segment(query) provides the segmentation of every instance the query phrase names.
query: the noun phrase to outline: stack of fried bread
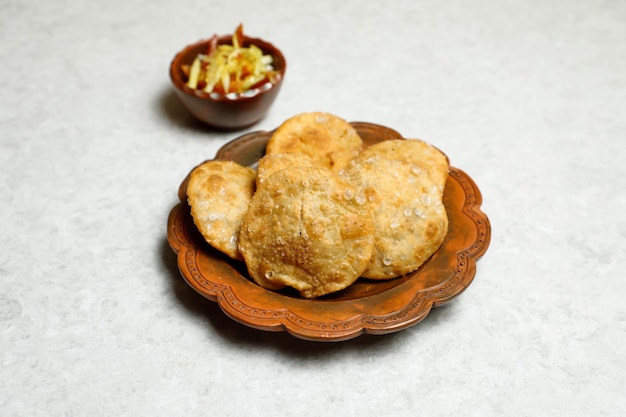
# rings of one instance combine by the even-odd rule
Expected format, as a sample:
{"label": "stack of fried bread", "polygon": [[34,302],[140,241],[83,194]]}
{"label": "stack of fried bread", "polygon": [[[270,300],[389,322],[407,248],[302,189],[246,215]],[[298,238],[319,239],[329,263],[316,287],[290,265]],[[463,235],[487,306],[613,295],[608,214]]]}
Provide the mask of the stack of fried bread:
{"label": "stack of fried bread", "polygon": [[315,112],[299,114],[285,121],[269,138],[264,156],[260,159],[256,170],[231,161],[209,160],[191,171],[187,187],[187,197],[195,225],[209,244],[235,260],[243,260],[252,279],[260,286],[272,290],[292,287],[304,298],[313,298],[345,289],[360,277],[378,280],[390,279],[415,271],[441,246],[448,229],[448,220],[442,197],[449,170],[447,156],[425,142],[417,139],[384,140],[366,148],[353,126],[339,117],[328,113]]}

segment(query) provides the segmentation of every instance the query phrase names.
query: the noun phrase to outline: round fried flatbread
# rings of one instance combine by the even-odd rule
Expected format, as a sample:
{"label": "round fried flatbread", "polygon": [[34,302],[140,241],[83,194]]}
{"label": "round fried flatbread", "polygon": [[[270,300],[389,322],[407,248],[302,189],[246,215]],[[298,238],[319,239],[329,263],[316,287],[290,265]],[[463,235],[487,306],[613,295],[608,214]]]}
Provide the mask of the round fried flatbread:
{"label": "round fried flatbread", "polygon": [[267,178],[276,172],[291,166],[321,166],[320,163],[304,153],[276,153],[272,154],[267,154],[258,161],[256,184],[258,188],[264,181]]}
{"label": "round fried flatbread", "polygon": [[318,161],[324,166],[335,171],[339,171],[355,156],[362,150],[363,142],[355,128],[342,118],[328,113],[317,112],[299,114],[288,119],[279,126],[269,139],[266,148],[266,154],[279,153],[303,153]]}
{"label": "round fried flatbread", "polygon": [[423,140],[415,139],[394,139],[378,142],[363,150],[359,157],[364,160],[370,156],[380,156],[389,159],[401,161],[405,161],[413,165],[413,169],[422,172],[433,179],[436,184],[445,184],[448,175],[449,167],[449,163],[446,155],[436,148]]}
{"label": "round fried flatbread", "polygon": [[316,167],[289,167],[275,173],[264,181],[257,190],[243,219],[239,241],[239,249],[245,260],[250,276],[262,287],[275,290],[290,287],[296,289],[302,297],[313,298],[341,290],[352,284],[366,268],[372,256],[374,241],[373,233],[374,228],[370,212],[362,202],[356,199],[356,189],[328,169]]}
{"label": "round fried flatbread", "polygon": [[254,169],[240,165],[231,161],[211,160],[200,165],[191,172],[187,187],[187,197],[194,223],[207,242],[216,249],[237,260],[243,260],[237,246],[241,222],[254,192],[256,173]]}
{"label": "round fried flatbread", "polygon": [[[358,188],[359,192],[357,198],[362,199],[371,210],[375,227],[375,247],[373,256],[362,276],[373,279],[390,279],[417,270],[441,245],[447,232],[448,220],[442,198],[448,167],[432,161],[441,157],[430,158],[427,162],[415,157],[392,159],[386,158],[388,147],[383,145],[381,155],[377,154],[376,149],[365,151],[351,162],[339,175]],[[420,161],[413,164],[408,160]]]}

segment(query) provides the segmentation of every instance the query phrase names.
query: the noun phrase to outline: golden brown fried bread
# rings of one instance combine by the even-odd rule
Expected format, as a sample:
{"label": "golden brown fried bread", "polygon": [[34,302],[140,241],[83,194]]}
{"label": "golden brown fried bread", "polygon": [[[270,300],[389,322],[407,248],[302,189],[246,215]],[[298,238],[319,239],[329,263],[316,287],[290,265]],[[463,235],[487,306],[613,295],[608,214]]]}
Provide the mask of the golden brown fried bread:
{"label": "golden brown fried bread", "polygon": [[288,119],[279,126],[269,139],[266,148],[266,154],[279,153],[303,153],[318,161],[323,165],[334,171],[339,171],[355,156],[359,153],[363,146],[363,142],[354,127],[340,117],[327,113],[317,112],[299,114]]}
{"label": "golden brown fried bread", "polygon": [[392,140],[384,140],[373,145],[364,150],[360,158],[364,159],[375,155],[395,160],[406,161],[412,164],[415,170],[423,171],[426,175],[431,176],[437,184],[445,184],[449,170],[449,163],[446,155],[436,148],[428,143],[418,139],[396,139]]}
{"label": "golden brown fried bread", "polygon": [[[370,147],[356,158],[339,175],[358,188],[357,198],[365,201],[372,213],[375,227],[375,250],[370,263],[361,276],[373,279],[388,279],[409,273],[419,268],[441,245],[447,232],[448,220],[442,199],[444,186],[448,173],[447,159],[440,153],[434,154],[427,148],[412,145],[396,147],[390,156],[390,145],[384,141]],[[424,150],[420,159],[420,153],[415,153],[415,148]],[[394,155],[403,155],[393,160]],[[407,156],[410,149],[411,155]]]}
{"label": "golden brown fried bread", "polygon": [[320,166],[320,163],[304,153],[276,153],[272,154],[267,154],[258,161],[256,183],[257,187],[261,185],[267,177],[280,170],[293,166]]}
{"label": "golden brown fried bread", "polygon": [[256,173],[254,169],[240,165],[231,161],[210,160],[200,165],[191,172],[187,187],[187,197],[194,223],[204,238],[210,245],[234,259],[241,260],[243,259],[237,248],[237,243],[242,219],[247,209],[255,188],[255,181]]}
{"label": "golden brown fried bread", "polygon": [[295,288],[303,297],[312,298],[344,289],[355,281],[367,267],[372,256],[374,241],[374,229],[371,214],[364,204],[356,199],[356,189],[330,170],[318,167],[291,167],[278,171],[267,178],[257,190],[243,219],[239,241],[239,249],[245,260],[250,276],[262,287],[275,290],[287,287]]}

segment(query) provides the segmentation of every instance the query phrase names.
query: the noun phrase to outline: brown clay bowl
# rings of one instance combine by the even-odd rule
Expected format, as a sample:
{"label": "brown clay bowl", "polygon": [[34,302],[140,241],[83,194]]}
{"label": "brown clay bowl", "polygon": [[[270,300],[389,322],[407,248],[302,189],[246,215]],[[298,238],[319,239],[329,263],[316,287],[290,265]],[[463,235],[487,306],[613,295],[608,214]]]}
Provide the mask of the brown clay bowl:
{"label": "brown clay bowl", "polygon": [[[179,269],[185,281],[197,292],[208,299],[217,302],[226,315],[241,323],[254,328],[269,331],[286,331],[301,339],[316,341],[339,341],[351,339],[365,333],[381,335],[405,329],[418,323],[428,315],[432,308],[446,304],[461,294],[472,282],[476,273],[476,263],[486,252],[490,242],[491,228],[488,217],[481,210],[482,197],[480,191],[472,179],[460,169],[451,166],[443,197],[449,220],[448,233],[440,249],[418,270],[396,279],[381,281],[361,279],[343,291],[316,299],[303,299],[291,292],[266,290],[253,282],[247,272],[245,264],[228,258],[209,246],[194,226],[186,200],[187,177],[178,189],[180,201],[169,213],[167,234],[169,244],[176,254]],[[264,155],[266,143],[272,132],[258,131],[242,135],[223,146],[215,155],[215,159],[229,160],[252,166]],[[396,130],[370,123],[352,122],[367,146],[388,139],[404,139]]]}
{"label": "brown clay bowl", "polygon": [[[244,36],[243,47],[253,44],[258,47],[266,54],[270,54],[274,59],[273,65],[280,74],[280,79],[267,90],[258,90],[251,94],[242,94],[234,96],[212,95],[208,93],[192,89],[185,85],[185,77],[182,69],[182,65],[190,65],[198,54],[206,51],[212,39],[205,39],[187,46],[175,56],[171,62],[169,74],[177,95],[188,110],[199,120],[214,128],[222,130],[233,130],[242,129],[253,125],[262,119],[267,113],[277,97],[284,78],[287,64],[282,52],[272,44],[261,39]],[[227,44],[232,42],[232,35],[225,35],[218,38],[218,44]]]}

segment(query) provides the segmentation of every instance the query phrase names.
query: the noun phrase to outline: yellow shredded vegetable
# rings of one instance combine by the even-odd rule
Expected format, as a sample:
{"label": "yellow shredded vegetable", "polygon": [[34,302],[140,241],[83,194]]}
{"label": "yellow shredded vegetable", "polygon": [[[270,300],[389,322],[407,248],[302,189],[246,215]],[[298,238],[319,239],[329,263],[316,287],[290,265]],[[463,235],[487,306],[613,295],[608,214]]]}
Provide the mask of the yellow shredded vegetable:
{"label": "yellow shredded vegetable", "polygon": [[272,56],[264,54],[262,50],[254,45],[243,47],[243,27],[240,23],[232,37],[232,45],[225,44],[217,45],[215,36],[207,54],[199,54],[188,69],[184,69],[188,74],[187,86],[192,89],[196,89],[209,93],[227,94],[232,93],[243,93],[254,87],[258,87],[269,82],[275,83],[279,74],[274,70]]}

